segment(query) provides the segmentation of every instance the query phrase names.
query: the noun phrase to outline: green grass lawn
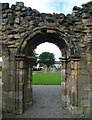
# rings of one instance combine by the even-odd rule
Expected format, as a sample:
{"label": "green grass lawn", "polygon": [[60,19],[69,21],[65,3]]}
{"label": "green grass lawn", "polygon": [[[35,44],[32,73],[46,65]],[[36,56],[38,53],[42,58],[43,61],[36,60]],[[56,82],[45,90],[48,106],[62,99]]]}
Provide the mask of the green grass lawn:
{"label": "green grass lawn", "polygon": [[33,79],[32,83],[36,85],[60,85],[61,83],[61,73],[59,72],[53,72],[55,73],[51,72],[45,72],[47,73],[42,72],[33,72]]}
{"label": "green grass lawn", "polygon": [[[47,73],[43,72],[33,72],[33,78],[32,83],[36,85],[60,85],[61,83],[61,73],[59,72],[53,72],[55,73],[51,72],[45,72]],[[0,71],[0,79],[2,76],[2,71]]]}

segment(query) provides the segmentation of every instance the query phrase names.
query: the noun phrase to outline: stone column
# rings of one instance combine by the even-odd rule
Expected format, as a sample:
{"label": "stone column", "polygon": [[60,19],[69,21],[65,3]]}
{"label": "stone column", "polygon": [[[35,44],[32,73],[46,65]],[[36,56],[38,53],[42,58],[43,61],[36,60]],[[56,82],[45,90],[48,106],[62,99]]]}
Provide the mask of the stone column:
{"label": "stone column", "polygon": [[70,58],[71,60],[70,65],[71,63],[71,109],[73,114],[77,114],[78,110],[77,112],[78,102],[78,78],[79,74],[78,76],[79,72],[79,68],[78,68],[80,57],[78,57],[75,56]]}
{"label": "stone column", "polygon": [[60,59],[62,63],[62,67],[61,71],[62,79],[61,88],[62,86],[62,99],[61,97],[62,101],[62,106],[63,108],[67,107],[67,84],[66,86],[67,78],[67,65],[68,59],[64,57],[60,58]]}
{"label": "stone column", "polygon": [[33,60],[34,58],[30,56],[27,56],[28,64],[28,74],[27,87],[27,104],[31,104],[32,102],[32,66]]}
{"label": "stone column", "polygon": [[[25,95],[26,91],[25,93],[25,87],[27,82],[26,81],[27,77],[27,73],[28,73],[26,70],[27,64],[24,63],[26,62],[25,55],[17,55],[16,58],[16,76],[15,80],[16,78],[15,85],[15,112],[16,114],[20,114],[23,113],[23,110],[25,106],[25,101],[26,97]],[[24,98],[25,96],[25,100]]]}
{"label": "stone column", "polygon": [[[91,49],[90,56],[90,64],[89,62],[90,70],[90,94],[89,92],[90,96],[90,116],[92,119],[92,51]],[[91,47],[92,47],[92,46],[91,45]]]}
{"label": "stone column", "polygon": [[71,69],[72,83],[72,90],[71,88],[72,92],[71,90],[72,98],[71,100],[73,101],[71,102],[73,106],[77,106],[77,88],[78,90],[77,85],[77,78],[78,74],[77,67],[78,65],[76,59],[72,59],[71,62]]}
{"label": "stone column", "polygon": [[[90,103],[90,107],[88,104],[88,107],[90,112],[90,116],[92,119],[92,49],[90,52],[90,58],[88,60],[89,72],[90,86],[89,84],[90,88],[89,96],[91,97],[89,97],[90,101],[89,99]],[[91,45],[91,47],[92,47],[92,46]]]}
{"label": "stone column", "polygon": [[3,84],[2,87],[3,101],[3,107],[2,105],[4,113],[13,113],[15,109],[15,97],[14,99],[15,95],[14,97],[15,93],[15,61],[14,56],[11,55],[11,57],[9,56],[7,51],[5,52],[4,50],[4,54],[6,54],[6,56],[3,56],[3,60],[2,73],[2,80]]}
{"label": "stone column", "polygon": [[26,107],[32,103],[32,62],[33,58],[28,56],[22,55],[17,55],[16,58],[16,77],[15,92],[16,90],[15,95],[15,101],[16,109],[15,107],[16,114],[20,114],[24,112],[23,111],[27,108]]}
{"label": "stone column", "polygon": [[92,43],[90,40],[90,45],[89,46],[86,54],[87,54],[86,58],[87,56],[87,69],[88,73],[87,74],[88,78],[86,80],[86,85],[84,81],[83,86],[83,91],[85,94],[85,98],[86,99],[82,100],[82,105],[84,109],[84,113],[90,113],[90,117],[92,118]]}

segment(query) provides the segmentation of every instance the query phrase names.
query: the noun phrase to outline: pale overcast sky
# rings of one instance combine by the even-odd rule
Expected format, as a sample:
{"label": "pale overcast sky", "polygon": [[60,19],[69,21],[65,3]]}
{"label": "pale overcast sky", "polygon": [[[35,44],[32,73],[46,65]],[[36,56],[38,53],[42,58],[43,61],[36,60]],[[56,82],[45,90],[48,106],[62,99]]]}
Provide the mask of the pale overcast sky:
{"label": "pale overcast sky", "polygon": [[[13,3],[14,5],[16,2],[17,1],[19,2],[20,1],[24,2],[24,5],[28,7],[31,7],[33,9],[37,9],[39,12],[44,13],[42,12],[49,13],[55,13],[53,12],[58,13],[62,13],[67,14],[72,12],[72,8],[76,5],[76,6],[81,7],[81,4],[89,2],[90,0],[0,0],[1,3],[6,2],[10,3],[10,7]],[[41,44],[37,47],[36,52],[39,54],[45,51],[52,52],[55,54],[56,61],[57,59],[58,61],[58,57],[62,56],[61,55],[59,48],[54,45],[50,43],[48,44],[49,43],[44,44],[46,43],[42,44]],[[0,59],[1,61],[1,57]]]}

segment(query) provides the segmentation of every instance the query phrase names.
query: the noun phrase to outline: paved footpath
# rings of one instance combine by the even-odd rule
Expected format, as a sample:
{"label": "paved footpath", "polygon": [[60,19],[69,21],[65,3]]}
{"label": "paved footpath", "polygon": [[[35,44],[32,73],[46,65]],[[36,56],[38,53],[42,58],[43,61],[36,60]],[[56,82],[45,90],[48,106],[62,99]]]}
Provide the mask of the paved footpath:
{"label": "paved footpath", "polygon": [[70,111],[67,111],[63,109],[62,110],[61,103],[61,86],[59,85],[34,85],[33,88],[33,102],[32,106],[31,106],[26,110],[24,114],[17,116],[20,118],[73,118],[73,116],[68,112]]}

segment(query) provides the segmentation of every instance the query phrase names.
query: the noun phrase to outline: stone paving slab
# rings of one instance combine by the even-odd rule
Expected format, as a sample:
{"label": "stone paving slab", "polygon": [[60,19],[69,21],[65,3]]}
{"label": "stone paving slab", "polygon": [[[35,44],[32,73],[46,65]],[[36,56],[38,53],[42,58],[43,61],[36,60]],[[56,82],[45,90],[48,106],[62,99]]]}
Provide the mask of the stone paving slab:
{"label": "stone paving slab", "polygon": [[74,118],[74,116],[72,116],[69,112],[69,111],[62,109],[61,104],[61,86],[59,85],[34,85],[33,88],[33,102],[32,106],[29,107],[25,112],[25,113],[17,117],[22,118]]}

